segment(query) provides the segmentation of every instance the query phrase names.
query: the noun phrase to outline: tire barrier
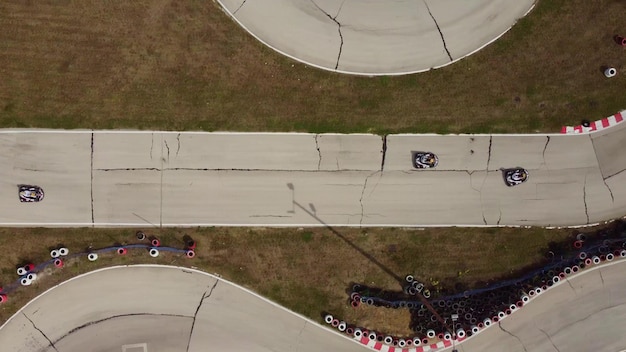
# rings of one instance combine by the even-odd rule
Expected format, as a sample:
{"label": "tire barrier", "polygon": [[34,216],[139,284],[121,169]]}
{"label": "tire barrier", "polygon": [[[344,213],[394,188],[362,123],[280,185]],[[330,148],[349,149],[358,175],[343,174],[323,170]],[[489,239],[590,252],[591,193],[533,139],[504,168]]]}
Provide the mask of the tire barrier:
{"label": "tire barrier", "polygon": [[22,276],[26,275],[28,271],[27,270],[25,267],[18,267],[17,270],[17,274],[18,276]]}
{"label": "tire barrier", "polygon": [[435,331],[431,329],[426,332],[426,336],[430,339],[431,339],[435,338],[436,334],[436,332]]}
{"label": "tire barrier", "polygon": [[185,244],[186,249],[191,249],[191,250],[195,249],[197,244],[196,243],[189,235],[184,235],[183,238],[183,240]]}
{"label": "tire barrier", "polygon": [[462,329],[460,329],[456,331],[456,337],[460,339],[462,339],[466,337],[466,334],[464,330]]}
{"label": "tire barrier", "polygon": [[604,73],[605,77],[610,78],[616,76],[617,72],[617,70],[616,69],[612,67],[607,67],[609,68],[604,69]]}
{"label": "tire barrier", "polygon": [[578,240],[573,243],[574,248],[579,249],[583,247],[583,241]]}
{"label": "tire barrier", "polygon": [[[120,247],[119,244],[109,247],[94,249],[90,247],[84,252],[74,253],[70,254],[70,250],[66,247],[61,247],[49,250],[51,259],[39,264],[28,263],[24,265],[16,266],[16,272],[19,277],[14,283],[7,285],[3,288],[0,288],[0,295],[5,295],[5,297],[23,286],[30,286],[37,278],[37,274],[49,266],[53,266],[58,269],[63,268],[65,264],[64,259],[68,260],[78,257],[86,257],[91,262],[96,261],[99,257],[99,253],[111,252],[115,252],[119,254],[126,254],[128,250],[140,248],[147,251],[152,257],[156,254],[153,250],[157,250],[159,256],[163,251],[181,254],[193,259],[195,252],[186,248],[183,249],[170,247],[164,247],[159,243],[160,247],[157,249],[149,244],[130,244]],[[196,248],[195,241],[192,246]]]}
{"label": "tire barrier", "polygon": [[472,325],[470,332],[471,330],[472,335],[475,335],[479,333],[480,329],[478,326],[474,325],[473,327]]}
{"label": "tire barrier", "polygon": [[398,342],[398,347],[402,348],[406,347],[407,343],[406,344],[406,340],[402,339],[401,338]]}
{"label": "tire barrier", "polygon": [[376,340],[377,338],[377,336],[375,332],[369,332],[368,337],[371,340]]}
{"label": "tire barrier", "polygon": [[606,256],[606,260],[608,261],[612,261],[614,259],[614,255],[612,253],[608,253]]}
{"label": "tire barrier", "polygon": [[149,251],[149,255],[154,258],[158,257],[159,255],[159,250],[155,248],[151,248]]}
{"label": "tire barrier", "polygon": [[326,316],[325,314],[324,320],[327,324],[331,324],[332,323],[334,319],[332,315],[328,314]]}
{"label": "tire barrier", "polygon": [[385,344],[389,345],[393,344],[393,338],[390,336],[386,336],[383,341]]}
{"label": "tire barrier", "polygon": [[596,265],[600,263],[601,261],[600,257],[596,256],[595,255],[592,259],[593,264],[597,264]]}
{"label": "tire barrier", "polygon": [[0,294],[0,304],[6,303],[8,300],[8,299],[7,295],[3,294]]}
{"label": "tire barrier", "polygon": [[411,275],[406,275],[405,280],[406,282],[410,284],[414,281],[414,277]]}
{"label": "tire barrier", "polygon": [[578,259],[583,260],[587,258],[587,253],[583,251],[581,252],[579,252],[578,257]]}
{"label": "tire barrier", "polygon": [[159,239],[154,236],[151,236],[150,241],[151,245],[154,247],[159,247],[161,243]]}
{"label": "tire barrier", "polygon": [[343,321],[341,321],[338,325],[337,327],[340,332],[344,332],[347,328],[347,324]]}
{"label": "tire barrier", "polygon": [[146,236],[144,232],[140,231],[137,231],[136,234],[136,238],[141,241],[145,240]]}

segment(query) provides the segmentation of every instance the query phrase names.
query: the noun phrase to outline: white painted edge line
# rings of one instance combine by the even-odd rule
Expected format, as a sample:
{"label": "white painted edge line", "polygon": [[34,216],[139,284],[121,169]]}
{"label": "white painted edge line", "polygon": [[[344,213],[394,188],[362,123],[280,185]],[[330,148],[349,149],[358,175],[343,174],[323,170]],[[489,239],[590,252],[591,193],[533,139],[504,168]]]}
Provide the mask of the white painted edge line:
{"label": "white painted edge line", "polygon": [[554,226],[552,225],[495,225],[473,224],[366,224],[331,224],[309,223],[300,224],[298,223],[256,223],[252,224],[248,223],[164,223],[160,226],[156,226],[146,223],[93,223],[89,222],[81,223],[44,223],[46,222],[34,223],[0,222],[0,226],[31,227],[43,226],[48,227],[137,227],[149,228],[170,227],[188,228],[186,227],[261,227],[274,228],[297,227],[317,228],[332,227],[367,228],[385,228],[389,227],[398,228],[449,228],[453,227],[474,228],[525,228],[542,227],[547,229],[578,228],[591,227],[609,223],[615,220],[615,219],[586,224]]}
{"label": "white painted edge line", "polygon": [[[197,131],[160,131],[138,130],[90,130],[78,129],[74,130],[54,129],[0,129],[0,134],[83,134],[87,135],[94,134],[173,134],[206,135],[234,135],[253,136],[257,135],[284,136],[348,136],[379,137],[385,136],[390,137],[428,137],[435,136],[439,137],[444,136],[476,136],[513,137],[527,137],[534,136],[538,137],[555,136],[579,136],[588,134],[541,133],[517,134],[500,134],[496,133],[492,134],[438,134],[434,133],[414,134],[389,134],[383,135],[360,133],[316,133],[294,132],[219,132]],[[614,127],[614,125],[604,129],[605,130]]]}
{"label": "white painted edge line", "polygon": [[[563,284],[569,280],[571,280],[577,277],[603,268],[622,263],[626,265],[626,259],[621,258],[610,262],[606,261],[604,263],[582,270],[575,274],[566,277],[550,287],[545,291],[540,294],[530,298],[530,300],[524,306],[513,311],[513,315],[514,314],[530,304],[539,297],[549,293],[553,289],[558,286]],[[465,338],[461,341],[457,340],[456,345],[460,345],[473,338],[479,335],[484,331],[498,324],[493,324],[486,328],[481,329],[478,334],[475,334]],[[499,322],[503,321],[511,315],[508,315],[503,318],[499,320]],[[451,348],[451,347],[451,346],[445,349]]]}
{"label": "white painted edge line", "polygon": [[394,72],[375,72],[367,73],[337,69],[333,69],[309,62],[286,53],[271,45],[270,45],[247,28],[242,22],[238,20],[222,2],[221,0],[216,0],[219,4],[224,12],[228,15],[241,27],[249,34],[264,45],[280,54],[300,63],[326,71],[336,73],[360,76],[372,77],[377,76],[393,76],[406,75],[425,72],[435,69],[442,68],[457,62],[483,49],[504,35],[522,18],[528,15],[534,8],[536,4],[536,0],[528,10],[509,27],[500,34],[478,48],[462,56],[444,64],[424,69],[408,71]]}
{"label": "white painted edge line", "polygon": [[302,319],[306,323],[311,324],[329,332],[342,337],[357,344],[362,345],[345,334],[342,334],[336,331],[318,323],[309,318],[288,309],[254,292],[249,289],[224,279],[218,276],[200,270],[187,267],[165,265],[153,264],[137,264],[133,265],[119,265],[98,269],[73,277],[54,286],[48,289],[31,300],[10,317],[5,323],[0,326],[0,330],[3,328],[25,309],[42,296],[48,293],[54,289],[70,282],[92,274],[108,270],[132,267],[146,267],[161,268],[175,270],[190,271],[210,277],[225,284],[230,285],[247,293],[275,307]]}

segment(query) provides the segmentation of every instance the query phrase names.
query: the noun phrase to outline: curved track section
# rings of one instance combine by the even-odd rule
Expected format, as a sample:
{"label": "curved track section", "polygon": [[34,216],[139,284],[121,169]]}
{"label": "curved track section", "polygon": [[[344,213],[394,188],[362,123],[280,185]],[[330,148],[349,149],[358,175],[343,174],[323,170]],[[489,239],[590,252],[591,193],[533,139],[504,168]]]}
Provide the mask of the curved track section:
{"label": "curved track section", "polygon": [[279,0],[259,1],[237,0],[218,0],[224,9],[249,33],[266,45],[282,54],[312,66],[341,73],[365,75],[393,75],[420,72],[450,64],[479,50],[499,37],[533,8],[535,0],[394,0]]}
{"label": "curved track section", "polygon": [[463,342],[456,348],[466,351],[478,351],[491,352],[502,351],[505,345],[508,352],[541,351],[620,351],[626,348],[626,336],[623,332],[622,323],[626,317],[626,296],[622,294],[626,288],[626,282],[623,278],[623,273],[626,268],[626,261],[619,261],[584,271],[579,275],[563,281],[545,293],[535,298],[528,304],[514,314],[499,322],[499,326],[493,326]]}
{"label": "curved track section", "polygon": [[201,272],[184,268],[157,266],[129,266],[110,268],[89,273],[70,280],[44,293],[32,301],[0,328],[0,344],[3,351],[24,352],[116,351],[131,352],[195,351],[305,351],[367,351],[363,347],[344,337],[231,283]]}
{"label": "curved track section", "polygon": [[[586,225],[622,217],[626,211],[626,155],[620,151],[626,143],[626,123],[602,131],[581,135],[390,135],[385,137],[370,135],[259,134],[78,131],[25,131],[5,130],[0,133],[0,225],[11,226],[386,226],[561,226]],[[411,151],[434,151],[441,160],[435,170],[414,170],[411,161]],[[32,184],[42,186],[47,196],[41,203],[19,203],[17,193],[17,184]],[[505,186],[500,168],[523,166],[530,171],[530,180],[516,187]]]}

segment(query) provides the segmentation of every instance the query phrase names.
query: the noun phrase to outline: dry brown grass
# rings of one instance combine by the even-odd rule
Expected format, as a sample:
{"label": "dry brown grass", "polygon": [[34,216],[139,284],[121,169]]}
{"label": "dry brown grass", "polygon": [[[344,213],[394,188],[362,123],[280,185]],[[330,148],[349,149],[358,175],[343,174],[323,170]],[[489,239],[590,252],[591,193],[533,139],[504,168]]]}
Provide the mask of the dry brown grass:
{"label": "dry brown grass", "polygon": [[[562,240],[571,234],[566,230],[524,229],[380,229],[330,229],[207,228],[203,229],[171,229],[153,230],[165,246],[182,247],[182,237],[186,232],[198,242],[197,256],[192,261],[178,254],[164,253],[156,259],[150,258],[143,250],[135,250],[123,257],[113,254],[103,254],[97,262],[91,263],[83,257],[70,263],[60,270],[53,269],[42,275],[32,287],[18,289],[0,309],[0,321],[4,321],[27,301],[50,286],[76,275],[96,268],[118,264],[143,263],[156,263],[196,267],[210,273],[217,273],[229,280],[247,287],[291,309],[320,321],[322,312],[328,311],[360,325],[400,334],[409,333],[409,311],[364,307],[353,309],[349,307],[347,291],[354,282],[395,291],[401,290],[398,280],[410,273],[426,282],[440,281],[440,286],[450,287],[459,283],[472,286],[480,282],[505,275],[542,259],[549,242]],[[95,229],[0,229],[0,248],[5,248],[0,259],[0,283],[6,284],[16,280],[15,266],[26,258],[37,263],[49,259],[49,248],[61,243],[68,247],[71,253],[77,253],[90,245],[97,248],[119,243],[135,243],[134,230],[126,229],[109,230]]]}
{"label": "dry brown grass", "polygon": [[623,16],[626,11],[626,2],[618,0],[540,0],[536,9],[502,38],[479,53],[446,68],[412,76],[368,78],[338,75],[310,68],[278,55],[249,36],[223,13],[214,2],[191,0],[180,1],[162,0],[121,2],[83,1],[27,1],[7,0],[0,3],[0,126],[88,128],[125,128],[191,130],[382,132],[502,132],[558,131],[563,124],[577,124],[583,118],[600,119],[626,107],[626,78],[621,74],[608,81],[599,70],[602,65],[612,64],[622,70],[625,52],[610,39],[617,33],[626,34]]}

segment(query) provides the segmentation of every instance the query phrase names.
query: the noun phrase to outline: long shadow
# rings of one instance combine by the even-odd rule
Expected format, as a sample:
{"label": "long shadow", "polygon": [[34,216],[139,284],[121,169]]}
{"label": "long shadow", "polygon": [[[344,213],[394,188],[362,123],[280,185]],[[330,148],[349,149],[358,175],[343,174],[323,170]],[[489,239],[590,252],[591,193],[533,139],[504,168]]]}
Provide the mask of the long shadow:
{"label": "long shadow", "polygon": [[[390,269],[384,265],[371,255],[362,249],[347,238],[334,228],[326,223],[320,218],[312,211],[303,206],[294,199],[295,188],[292,183],[288,183],[287,186],[292,192],[292,204],[296,206],[313,218],[339,238],[371,262],[377,266],[386,273],[395,279],[401,287],[403,285],[404,279],[397,275]],[[314,205],[310,204],[311,209],[315,209]]]}

